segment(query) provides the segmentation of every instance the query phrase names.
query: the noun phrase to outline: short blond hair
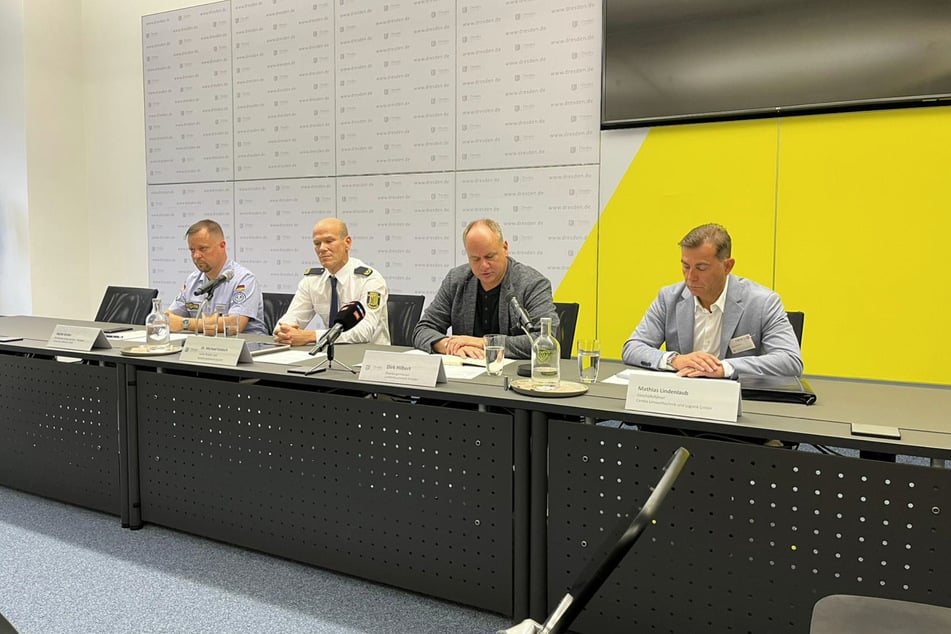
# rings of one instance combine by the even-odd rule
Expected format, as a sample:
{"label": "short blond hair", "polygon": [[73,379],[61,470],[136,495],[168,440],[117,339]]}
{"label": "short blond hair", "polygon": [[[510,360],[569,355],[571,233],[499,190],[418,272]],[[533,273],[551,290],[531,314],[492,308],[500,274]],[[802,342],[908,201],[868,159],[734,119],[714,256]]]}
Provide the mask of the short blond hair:
{"label": "short blond hair", "polygon": [[189,237],[203,230],[206,230],[211,238],[217,240],[224,240],[224,235],[223,230],[220,224],[213,220],[207,219],[203,219],[191,225],[186,232],[186,237]]}

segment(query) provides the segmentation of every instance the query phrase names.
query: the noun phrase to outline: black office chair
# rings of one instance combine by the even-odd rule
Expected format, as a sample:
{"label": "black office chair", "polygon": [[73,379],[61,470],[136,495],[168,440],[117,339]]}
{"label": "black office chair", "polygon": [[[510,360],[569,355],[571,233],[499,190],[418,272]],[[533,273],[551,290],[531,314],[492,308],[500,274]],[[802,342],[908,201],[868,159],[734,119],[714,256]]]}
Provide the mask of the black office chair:
{"label": "black office chair", "polygon": [[395,346],[413,346],[413,332],[421,316],[425,297],[413,295],[390,294],[387,301],[388,323],[391,344]]}
{"label": "black office chair", "polygon": [[264,292],[262,294],[264,309],[264,322],[268,333],[272,333],[276,327],[280,318],[286,313],[295,294],[287,293],[276,293]]}
{"label": "black office chair", "polygon": [[0,634],[17,634],[17,630],[13,626],[1,613],[0,615]]}
{"label": "black office chair", "polygon": [[576,326],[580,307],[579,303],[563,303],[555,302],[556,312],[559,318],[559,323],[558,332],[553,334],[555,334],[561,346],[561,359],[572,359]]}
{"label": "black office chair", "polygon": [[95,317],[96,322],[105,322],[144,325],[146,318],[152,309],[152,300],[158,296],[159,290],[148,288],[108,286]]}
{"label": "black office chair", "polygon": [[946,634],[951,631],[951,608],[899,600],[851,595],[829,595],[821,599],[814,605],[809,634],[891,634],[895,632],[912,632],[916,634]]}
{"label": "black office chair", "polygon": [[[632,509],[617,525],[615,532],[604,541],[598,555],[583,569],[568,592],[561,600],[543,625],[529,619],[516,626],[496,634],[561,634],[565,632],[628,552],[646,528],[651,525],[657,512],[691,455],[685,448],[679,447],[672,455],[664,468],[660,478],[642,507]],[[633,513],[634,517],[628,525],[627,520]]]}
{"label": "black office chair", "polygon": [[792,326],[798,341],[801,347],[802,342],[804,318],[804,312],[798,311],[787,311],[787,317]]}

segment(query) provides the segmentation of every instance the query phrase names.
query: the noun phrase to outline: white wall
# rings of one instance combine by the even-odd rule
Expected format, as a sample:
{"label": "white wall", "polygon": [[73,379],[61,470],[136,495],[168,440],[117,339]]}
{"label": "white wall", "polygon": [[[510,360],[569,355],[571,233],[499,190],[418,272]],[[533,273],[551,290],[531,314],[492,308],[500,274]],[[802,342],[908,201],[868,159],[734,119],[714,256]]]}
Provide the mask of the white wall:
{"label": "white wall", "polygon": [[141,19],[143,15],[195,5],[194,1],[149,0],[130,2],[110,0],[82,0],[82,36],[86,150],[86,166],[84,177],[88,185],[88,239],[92,247],[88,254],[88,276],[91,301],[85,307],[83,317],[93,316],[106,285],[149,286],[148,268],[146,206],[144,108],[142,73]]}
{"label": "white wall", "polygon": [[146,239],[141,34],[141,15],[189,6],[195,2],[88,0],[6,0],[0,4],[0,276],[0,314],[31,314],[81,318],[92,318],[107,284],[148,285]]}
{"label": "white wall", "polygon": [[26,90],[26,126],[30,267],[33,296],[33,315],[88,316],[89,289],[88,266],[89,253],[85,174],[84,113],[82,98],[82,51],[80,33],[80,4],[74,0],[32,0],[24,3],[24,74]]}
{"label": "white wall", "polygon": [[32,310],[29,257],[29,224],[27,204],[26,138],[23,38],[23,0],[4,0],[0,5],[0,281],[0,314],[29,314]]}

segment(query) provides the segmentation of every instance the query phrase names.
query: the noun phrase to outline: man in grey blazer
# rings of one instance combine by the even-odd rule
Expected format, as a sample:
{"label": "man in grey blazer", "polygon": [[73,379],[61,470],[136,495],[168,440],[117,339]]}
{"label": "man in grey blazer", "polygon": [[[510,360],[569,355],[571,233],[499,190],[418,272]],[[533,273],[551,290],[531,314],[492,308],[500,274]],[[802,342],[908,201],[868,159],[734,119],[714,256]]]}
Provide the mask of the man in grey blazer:
{"label": "man in grey blazer", "polygon": [[[508,244],[503,238],[500,226],[494,220],[482,219],[471,222],[463,232],[463,241],[469,262],[452,269],[443,281],[436,295],[414,330],[414,346],[420,350],[473,358],[484,358],[482,335],[490,334],[506,334],[505,355],[510,358],[531,358],[532,339],[519,328],[518,318],[510,299],[515,296],[530,318],[533,327],[538,329],[541,317],[552,317],[552,331],[557,333],[558,319],[554,306],[550,281],[534,269],[508,256]],[[452,336],[445,334],[451,326]]]}
{"label": "man in grey blazer", "polygon": [[[731,239],[725,228],[716,224],[706,224],[693,229],[680,241],[684,282],[662,288],[638,326],[624,345],[622,357],[625,363],[638,367],[676,372],[685,377],[734,378],[744,375],[801,376],[803,369],[800,347],[779,296],[770,289],[731,274],[735,262],[731,255]],[[666,351],[658,349],[666,342]]]}

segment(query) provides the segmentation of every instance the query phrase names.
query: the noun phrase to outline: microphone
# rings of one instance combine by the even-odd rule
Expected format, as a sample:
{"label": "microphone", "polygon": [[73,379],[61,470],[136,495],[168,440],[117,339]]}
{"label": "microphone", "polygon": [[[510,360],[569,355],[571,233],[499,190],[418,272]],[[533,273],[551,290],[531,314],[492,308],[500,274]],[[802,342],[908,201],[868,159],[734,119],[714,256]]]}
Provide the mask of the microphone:
{"label": "microphone", "polygon": [[512,295],[509,300],[511,306],[516,313],[518,320],[518,324],[522,329],[527,331],[532,328],[531,319],[519,302],[516,296]]}
{"label": "microphone", "polygon": [[219,286],[230,280],[234,277],[234,271],[231,269],[226,269],[214,280],[208,282],[198,288],[194,293],[196,296],[211,292]]}
{"label": "microphone", "polygon": [[[517,315],[518,325],[527,336],[532,340],[531,331],[531,319],[520,303],[514,293],[509,299],[509,303]],[[531,376],[531,363],[520,364],[517,370],[518,376]]]}
{"label": "microphone", "polygon": [[363,305],[358,301],[354,301],[348,303],[343,306],[334,318],[333,325],[317,342],[315,346],[310,350],[309,354],[314,355],[335,342],[343,332],[351,329],[365,317],[366,311]]}

